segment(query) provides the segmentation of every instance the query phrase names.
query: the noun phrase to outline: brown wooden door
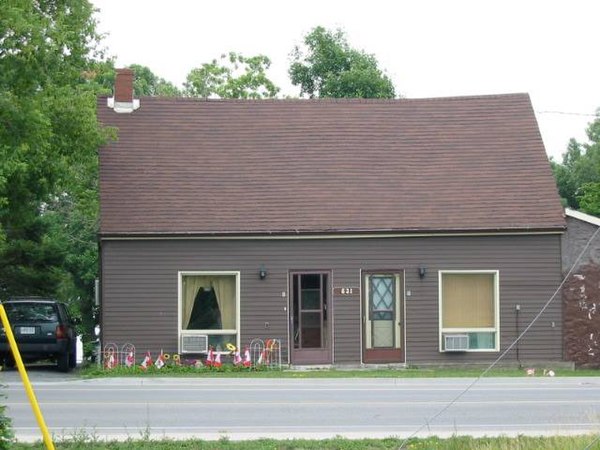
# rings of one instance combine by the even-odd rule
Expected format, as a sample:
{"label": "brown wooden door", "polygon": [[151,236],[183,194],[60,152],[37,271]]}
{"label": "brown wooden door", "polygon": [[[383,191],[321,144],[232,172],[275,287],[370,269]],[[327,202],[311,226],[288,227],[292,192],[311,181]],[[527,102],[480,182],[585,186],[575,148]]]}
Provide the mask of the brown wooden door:
{"label": "brown wooden door", "polygon": [[292,364],[331,364],[331,341],[332,337],[331,322],[331,307],[330,274],[326,272],[292,272],[290,276],[290,324],[291,360]]}
{"label": "brown wooden door", "polygon": [[381,272],[364,273],[363,280],[363,305],[362,309],[363,329],[363,363],[399,363],[404,362],[403,294],[403,279],[401,273]]}

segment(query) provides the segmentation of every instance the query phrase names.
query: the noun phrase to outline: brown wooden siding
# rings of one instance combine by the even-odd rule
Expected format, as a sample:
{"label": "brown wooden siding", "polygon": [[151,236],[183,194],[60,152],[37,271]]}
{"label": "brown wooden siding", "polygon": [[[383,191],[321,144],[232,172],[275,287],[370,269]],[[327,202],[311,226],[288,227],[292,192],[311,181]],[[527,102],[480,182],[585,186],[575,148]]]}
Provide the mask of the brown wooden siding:
{"label": "brown wooden siding", "polygon": [[[446,354],[438,351],[438,271],[452,269],[499,269],[500,289],[500,319],[501,350],[507,347],[516,336],[515,307],[519,303],[521,331],[558,287],[561,276],[560,235],[515,235],[490,237],[476,236],[349,239],[215,240],[106,240],[102,242],[102,305],[104,342],[133,343],[140,352],[177,350],[177,293],[178,271],[204,271],[235,270],[241,272],[241,343],[247,343],[253,338],[279,338],[283,340],[284,361],[287,361],[288,275],[290,270],[332,270],[332,287],[360,287],[360,270],[395,269],[405,271],[406,301],[406,360],[408,364],[478,362],[496,359],[498,352]],[[562,355],[561,301],[556,299],[520,344],[520,357],[524,360],[560,360]],[[336,363],[356,363],[360,361],[360,299],[356,297],[334,297],[334,357]],[[269,273],[265,280],[259,280],[258,271],[263,263]],[[427,268],[427,275],[420,280],[417,269],[420,265]],[[513,362],[516,356],[513,350],[509,356]]]}

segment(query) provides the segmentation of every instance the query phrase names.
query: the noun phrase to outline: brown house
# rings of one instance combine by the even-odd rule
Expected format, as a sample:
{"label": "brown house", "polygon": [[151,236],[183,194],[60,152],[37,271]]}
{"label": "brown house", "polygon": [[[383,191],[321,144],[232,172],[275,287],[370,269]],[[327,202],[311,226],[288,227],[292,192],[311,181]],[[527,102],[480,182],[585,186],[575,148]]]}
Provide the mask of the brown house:
{"label": "brown house", "polygon": [[[116,99],[99,98],[98,117],[104,125],[118,127],[118,140],[100,149],[102,326],[104,342],[132,342],[140,351],[199,352],[209,345],[223,351],[228,342],[242,347],[255,338],[280,338],[285,364],[407,363],[412,365],[474,363],[495,359],[537,312],[561,282],[561,236],[566,225],[529,97],[525,94],[429,99],[370,100],[202,100],[183,98],[131,98],[131,78],[121,77]],[[510,360],[562,360],[562,306],[556,301],[510,356]]]}

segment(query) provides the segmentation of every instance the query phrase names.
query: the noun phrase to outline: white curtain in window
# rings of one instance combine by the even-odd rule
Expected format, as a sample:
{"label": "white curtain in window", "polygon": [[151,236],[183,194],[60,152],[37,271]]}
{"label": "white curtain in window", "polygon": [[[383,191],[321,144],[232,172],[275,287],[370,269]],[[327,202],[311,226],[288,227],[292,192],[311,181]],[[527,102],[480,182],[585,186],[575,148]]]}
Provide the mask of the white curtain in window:
{"label": "white curtain in window", "polygon": [[211,283],[209,277],[199,276],[183,276],[182,281],[182,325],[183,329],[187,329],[191,318],[191,314],[194,306],[195,299],[200,289],[203,288],[207,290],[211,288]]}
{"label": "white curtain in window", "polygon": [[236,280],[235,276],[215,276],[211,278],[211,285],[214,290],[221,314],[222,329],[236,329]]}

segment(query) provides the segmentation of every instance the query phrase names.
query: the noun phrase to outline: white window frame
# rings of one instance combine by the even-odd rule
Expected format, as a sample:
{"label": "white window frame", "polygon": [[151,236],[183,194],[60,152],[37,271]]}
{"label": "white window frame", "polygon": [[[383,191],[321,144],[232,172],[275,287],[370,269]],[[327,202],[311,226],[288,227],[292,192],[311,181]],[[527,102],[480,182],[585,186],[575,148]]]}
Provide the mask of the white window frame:
{"label": "white window frame", "polygon": [[[183,334],[188,335],[236,335],[236,347],[240,349],[240,271],[178,271],[178,327],[178,353],[181,353],[181,337]],[[182,281],[184,276],[235,276],[236,288],[236,329],[210,330],[182,330]],[[227,351],[220,351],[221,354],[230,353]]]}
{"label": "white window frame", "polygon": [[[438,270],[438,295],[439,317],[439,351],[445,353],[443,338],[444,334],[479,332],[495,332],[495,347],[492,349],[469,349],[464,351],[469,352],[498,352],[500,340],[500,314],[499,301],[500,297],[499,286],[499,270]],[[494,275],[494,316],[495,322],[493,328],[442,328],[443,311],[442,278],[443,274],[490,274]]]}

